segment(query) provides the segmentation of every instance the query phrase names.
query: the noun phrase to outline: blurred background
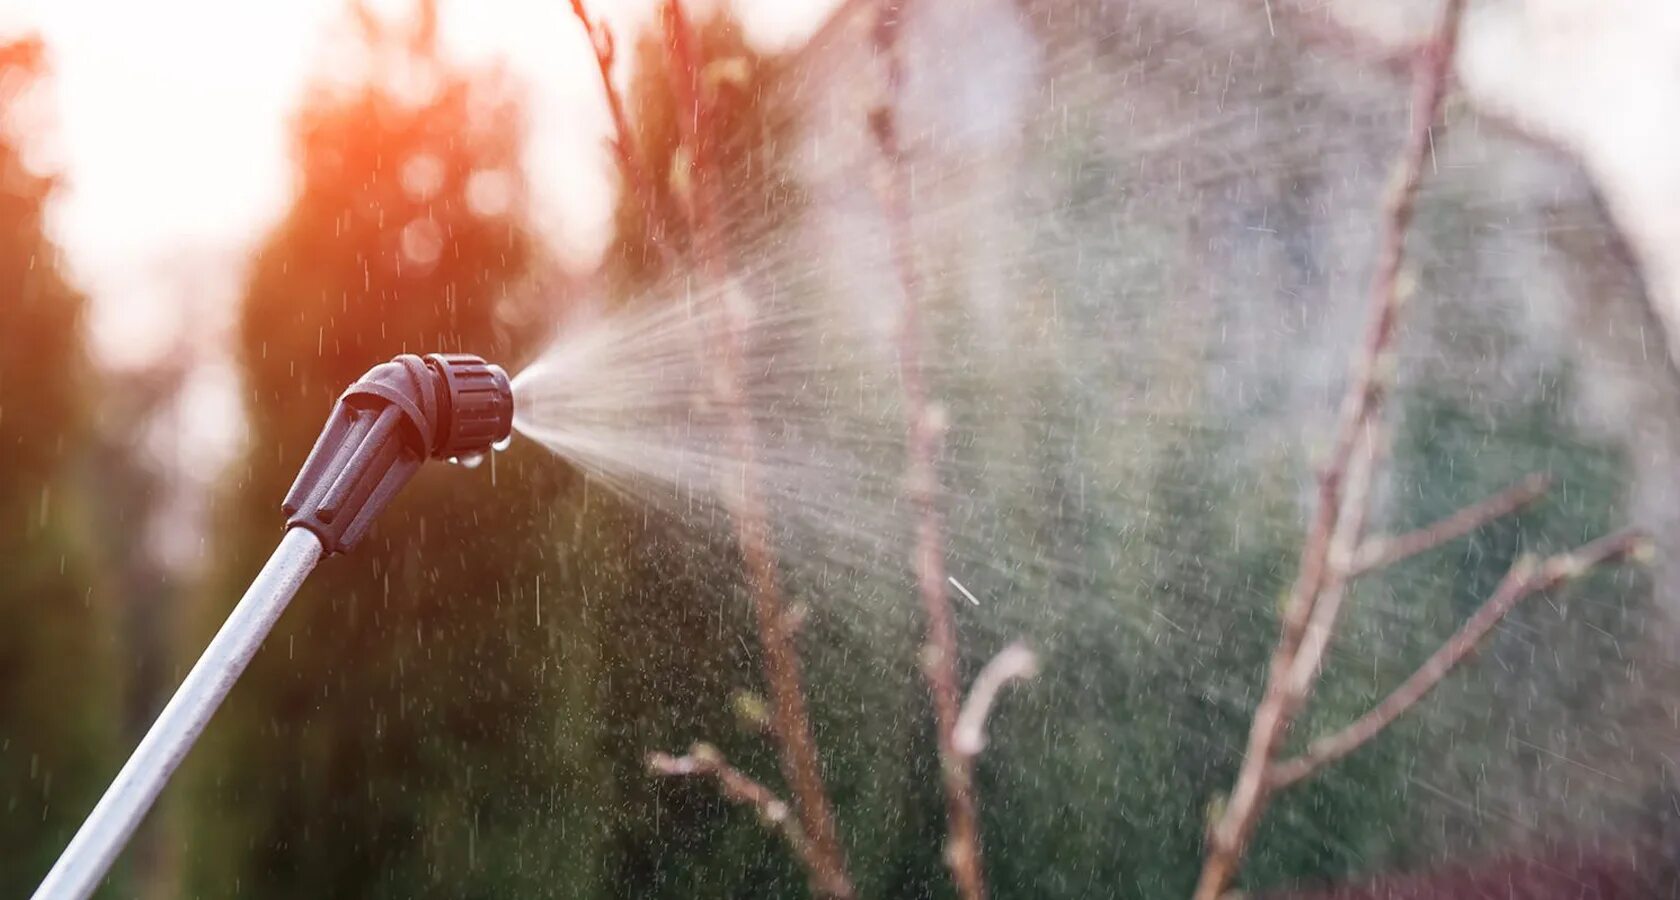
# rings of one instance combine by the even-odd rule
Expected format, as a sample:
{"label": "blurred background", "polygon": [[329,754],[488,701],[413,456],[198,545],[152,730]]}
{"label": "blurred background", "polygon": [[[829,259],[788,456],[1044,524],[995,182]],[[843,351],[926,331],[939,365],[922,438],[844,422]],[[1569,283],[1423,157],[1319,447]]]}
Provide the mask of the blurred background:
{"label": "blurred background", "polygon": [[[395,352],[462,350],[520,368],[577,323],[682,299],[703,273],[684,223],[691,166],[657,0],[596,0],[645,182],[627,186],[591,40],[564,0],[326,0],[265,4],[0,0],[0,897],[29,894],[280,536],[279,502],[339,390]],[[1234,778],[1353,347],[1363,325],[1381,192],[1407,124],[1408,78],[1399,57],[1434,21],[1434,1],[913,0],[904,11],[900,129],[913,189],[907,203],[928,299],[930,378],[952,424],[943,462],[952,572],[978,600],[957,603],[964,681],[1010,640],[1029,640],[1045,670],[1002,700],[977,772],[989,887],[997,897],[1187,897],[1199,868],[1210,810]],[[1680,867],[1680,610],[1675,603],[1680,404],[1680,14],[1660,0],[1476,0],[1420,204],[1379,519],[1394,531],[1434,519],[1537,470],[1556,480],[1544,503],[1374,578],[1356,594],[1303,733],[1326,732],[1379,699],[1475,610],[1519,551],[1560,551],[1630,522],[1653,534],[1654,562],[1604,571],[1517,609],[1467,667],[1376,743],[1278,800],[1243,871],[1245,891],[1291,895],[1403,873],[1455,883],[1541,871],[1529,896],[1674,896]],[[804,895],[805,875],[780,841],[704,782],[651,778],[645,755],[707,741],[775,786],[752,618],[726,522],[613,491],[522,440],[487,467],[424,472],[354,555],[328,561],[298,596],[105,887],[108,897],[772,897]],[[889,339],[894,291],[886,214],[872,189],[873,4],[859,0],[695,0],[700,83],[712,114],[699,126],[739,282],[808,326],[789,351],[824,384],[763,413],[820,432],[853,480],[778,494],[775,520],[827,782],[853,877],[863,896],[952,896],[941,858],[945,827],[903,509]]]}

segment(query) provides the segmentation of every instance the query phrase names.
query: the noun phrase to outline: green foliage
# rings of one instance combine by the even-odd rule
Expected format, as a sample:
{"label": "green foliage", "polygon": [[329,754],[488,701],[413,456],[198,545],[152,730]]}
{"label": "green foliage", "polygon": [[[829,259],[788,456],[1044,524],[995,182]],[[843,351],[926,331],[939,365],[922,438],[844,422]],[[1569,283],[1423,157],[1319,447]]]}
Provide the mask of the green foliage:
{"label": "green foliage", "polygon": [[[0,673],[0,883],[25,886],[39,880],[98,795],[111,768],[116,713],[106,601],[88,565],[90,529],[72,476],[87,433],[87,372],[80,338],[84,298],[66,281],[59,253],[43,230],[43,215],[56,182],[29,170],[10,132],[0,132]],[[35,40],[0,45],[0,121],[42,70],[42,46]]]}

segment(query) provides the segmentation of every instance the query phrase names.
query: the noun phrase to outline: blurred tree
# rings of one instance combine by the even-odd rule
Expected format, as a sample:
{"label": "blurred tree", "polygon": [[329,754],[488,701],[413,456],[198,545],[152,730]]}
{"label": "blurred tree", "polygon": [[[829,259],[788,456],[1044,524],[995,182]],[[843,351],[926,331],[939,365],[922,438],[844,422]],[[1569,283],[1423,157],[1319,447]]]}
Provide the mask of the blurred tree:
{"label": "blurred tree", "polygon": [[[111,774],[116,708],[110,666],[111,634],[104,600],[88,563],[90,528],[72,478],[88,432],[87,367],[80,336],[84,298],[65,280],[59,252],[44,232],[43,218],[55,181],[29,170],[11,128],[0,131],[0,421],[0,795],[0,884],[31,885],[43,875]],[[44,46],[36,39],[0,44],[0,121],[43,71]]]}
{"label": "blurred tree", "polygon": [[[596,885],[602,784],[595,774],[590,632],[577,576],[595,533],[566,506],[572,481],[517,449],[472,472],[436,467],[421,474],[353,554],[323,563],[235,690],[192,764],[196,789],[186,810],[188,890],[203,895],[412,897],[570,896],[591,893]],[[440,55],[432,6],[424,3],[414,25],[394,26],[356,9],[367,74],[325,83],[307,103],[295,125],[298,187],[294,205],[257,253],[240,313],[238,351],[248,396],[249,446],[226,496],[216,546],[223,563],[183,651],[196,652],[280,537],[278,504],[339,392],[367,368],[400,352],[468,351],[505,363],[545,330],[526,298],[542,260],[527,229],[520,112],[494,73],[458,70]],[[555,553],[550,541],[564,523],[581,530],[580,552]]]}

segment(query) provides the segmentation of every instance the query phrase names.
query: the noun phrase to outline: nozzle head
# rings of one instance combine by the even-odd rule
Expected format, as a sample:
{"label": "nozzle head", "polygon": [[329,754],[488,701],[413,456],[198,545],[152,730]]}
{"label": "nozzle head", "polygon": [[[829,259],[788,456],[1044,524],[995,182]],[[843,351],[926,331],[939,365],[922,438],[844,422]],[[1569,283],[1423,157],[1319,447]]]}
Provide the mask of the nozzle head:
{"label": "nozzle head", "polygon": [[439,394],[444,400],[431,455],[446,458],[485,452],[512,433],[513,403],[510,379],[502,368],[470,354],[431,354],[424,359],[441,381]]}
{"label": "nozzle head", "polygon": [[347,552],[366,534],[374,518],[409,481],[427,457],[446,458],[486,452],[511,434],[513,409],[510,381],[504,370],[473,355],[435,354],[425,357],[406,354],[373,368],[341,395],[282,506],[289,527],[306,527],[317,535],[327,553]]}

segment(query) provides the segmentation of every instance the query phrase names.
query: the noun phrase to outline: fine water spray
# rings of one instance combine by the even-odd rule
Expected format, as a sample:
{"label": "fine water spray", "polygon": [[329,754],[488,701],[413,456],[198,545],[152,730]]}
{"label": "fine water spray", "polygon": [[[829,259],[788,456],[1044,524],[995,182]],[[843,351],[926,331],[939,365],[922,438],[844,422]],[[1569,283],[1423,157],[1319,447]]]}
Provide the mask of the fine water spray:
{"label": "fine water spray", "polygon": [[35,900],[81,900],[92,893],[305,579],[324,556],[352,551],[379,514],[428,459],[475,460],[511,437],[514,408],[510,381],[504,369],[467,354],[403,355],[372,368],[339,397],[325,426],[282,504],[287,524],[280,543],[34,894]]}

